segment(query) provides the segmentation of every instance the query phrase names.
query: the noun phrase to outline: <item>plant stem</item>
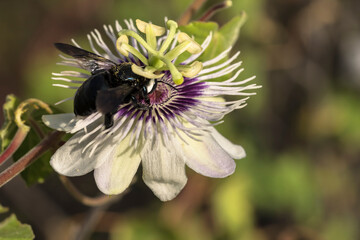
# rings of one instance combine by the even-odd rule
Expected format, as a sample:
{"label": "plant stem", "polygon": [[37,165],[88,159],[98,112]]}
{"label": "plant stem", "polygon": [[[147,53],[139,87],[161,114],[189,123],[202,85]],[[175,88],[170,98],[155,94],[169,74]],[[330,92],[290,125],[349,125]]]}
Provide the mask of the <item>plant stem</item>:
{"label": "plant stem", "polygon": [[0,187],[1,187],[12,179],[20,173],[27,167],[40,157],[41,155],[51,148],[56,147],[64,134],[63,132],[55,131],[53,131],[37,145],[16,162],[13,164],[0,174]]}
{"label": "plant stem", "polygon": [[179,17],[178,24],[181,25],[186,25],[191,19],[194,14],[195,13],[197,12],[206,1],[207,0],[194,0],[194,2],[188,7],[180,18]]}
{"label": "plant stem", "polygon": [[224,2],[214,5],[209,9],[206,11],[204,15],[200,18],[199,17],[199,21],[206,21],[210,19],[214,14],[220,10],[230,7],[232,4],[232,2],[230,1],[224,1]]}
{"label": "plant stem", "polygon": [[97,225],[103,217],[106,212],[106,209],[110,207],[113,203],[121,199],[125,193],[122,193],[122,194],[114,196],[110,198],[109,197],[107,202],[103,202],[103,204],[91,209],[84,221],[75,238],[77,240],[81,240],[90,239],[91,235],[94,231]]}
{"label": "plant stem", "polygon": [[103,205],[109,202],[113,201],[116,196],[112,196],[104,195],[97,197],[89,197],[81,193],[72,183],[66,176],[59,175],[59,177],[64,186],[71,195],[77,200],[83,204],[90,207],[94,207]]}
{"label": "plant stem", "polygon": [[28,131],[24,130],[23,128],[19,128],[16,133],[14,137],[9,145],[5,150],[0,156],[0,165],[6,161],[12,156],[22,143],[27,135]]}
{"label": "plant stem", "polygon": [[30,116],[28,120],[26,120],[30,123],[29,124],[31,127],[42,140],[46,135],[42,130],[37,122],[31,117]]}

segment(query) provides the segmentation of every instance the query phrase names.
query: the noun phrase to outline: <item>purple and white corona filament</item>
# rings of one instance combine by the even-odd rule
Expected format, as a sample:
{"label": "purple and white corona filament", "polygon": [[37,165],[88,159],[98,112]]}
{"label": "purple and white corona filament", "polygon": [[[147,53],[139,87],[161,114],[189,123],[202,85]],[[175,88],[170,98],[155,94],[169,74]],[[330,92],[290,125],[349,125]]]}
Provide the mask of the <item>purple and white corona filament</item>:
{"label": "purple and white corona filament", "polygon": [[[147,108],[135,106],[132,102],[120,105],[114,117],[114,125],[106,130],[103,123],[103,116],[99,111],[85,117],[81,117],[71,114],[43,115],[43,120],[49,127],[74,134],[51,158],[51,165],[58,173],[68,176],[78,176],[86,174],[94,170],[94,176],[98,187],[104,194],[119,194],[129,186],[140,164],[142,164],[144,181],[157,197],[163,201],[171,200],[180,192],[187,182],[185,171],[185,165],[202,175],[218,178],[226,177],[234,172],[236,166],[233,159],[239,159],[245,156],[243,148],[230,142],[214,129],[214,125],[221,123],[224,116],[236,109],[244,108],[248,96],[256,94],[252,90],[261,87],[255,84],[248,84],[254,77],[240,81],[236,81],[243,69],[239,69],[241,62],[235,62],[239,53],[227,59],[230,48],[211,59],[201,62],[197,60],[209,45],[212,39],[211,33],[201,45],[196,42],[185,33],[178,31],[177,24],[173,21],[166,21],[167,29],[137,20],[135,24],[131,19],[125,22],[127,29],[123,29],[117,21],[114,29],[111,25],[104,27],[106,34],[115,46],[107,46],[98,30],[91,32],[88,36],[91,51],[116,63],[130,62],[134,73],[150,79],[157,79],[156,89],[149,94],[150,104],[142,102]],[[65,71],[54,74],[53,79],[63,83],[54,86],[77,89],[90,75],[81,71]],[[63,60],[60,64],[73,67],[82,68],[77,59],[62,56]],[[191,56],[177,65],[175,60],[186,51]],[[231,72],[233,77],[221,82],[212,80],[216,78],[229,75]],[[238,100],[228,101],[224,100],[223,96],[238,96]],[[73,99],[69,98],[60,102]],[[80,47],[74,40],[76,46]],[[119,33],[119,38],[115,33]]]}

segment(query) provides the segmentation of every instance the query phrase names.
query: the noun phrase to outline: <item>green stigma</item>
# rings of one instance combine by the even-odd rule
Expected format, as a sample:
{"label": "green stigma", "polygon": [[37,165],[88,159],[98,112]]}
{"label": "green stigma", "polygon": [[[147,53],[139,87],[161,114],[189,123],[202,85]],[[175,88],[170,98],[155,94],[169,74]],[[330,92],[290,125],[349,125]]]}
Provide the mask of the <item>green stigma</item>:
{"label": "green stigma", "polygon": [[[147,78],[158,78],[163,76],[163,71],[170,71],[173,80],[175,84],[179,85],[183,83],[185,77],[194,77],[202,70],[202,62],[196,61],[187,65],[175,65],[173,60],[185,52],[193,54],[201,53],[202,49],[198,43],[185,33],[178,31],[178,25],[175,21],[170,20],[166,23],[168,32],[167,37],[162,43],[161,46],[157,46],[157,37],[161,37],[167,32],[165,28],[136,19],[136,25],[139,31],[145,34],[145,39],[135,32],[131,30],[124,29],[119,32],[119,37],[117,40],[116,46],[120,53],[126,57],[128,57],[130,53],[144,64],[146,67],[141,67],[134,64],[132,66],[133,72]],[[129,44],[129,40],[128,37],[132,37],[148,51],[148,56],[146,57],[139,51]],[[172,49],[168,51],[169,47],[177,35],[177,45]]]}

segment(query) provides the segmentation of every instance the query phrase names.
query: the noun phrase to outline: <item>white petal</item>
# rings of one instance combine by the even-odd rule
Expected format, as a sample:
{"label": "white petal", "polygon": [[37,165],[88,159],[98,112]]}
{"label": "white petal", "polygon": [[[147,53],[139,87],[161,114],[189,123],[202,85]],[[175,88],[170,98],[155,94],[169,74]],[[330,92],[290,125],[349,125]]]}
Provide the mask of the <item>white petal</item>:
{"label": "white petal", "polygon": [[63,175],[70,176],[80,176],[86,174],[102,164],[106,160],[107,156],[116,145],[112,142],[112,138],[109,138],[91,154],[91,147],[84,151],[85,146],[86,146],[100,133],[98,132],[93,134],[80,141],[84,135],[84,131],[80,131],[68,140],[64,145],[59,148],[51,158],[50,163],[53,168],[57,172]]}
{"label": "white petal", "polygon": [[42,116],[42,120],[44,123],[44,124],[53,129],[60,131],[70,132],[74,127],[76,122],[75,119],[75,115],[72,113],[64,113],[66,114],[62,114],[44,115]]}
{"label": "white petal", "polygon": [[210,134],[206,134],[198,138],[202,141],[198,141],[185,137],[188,144],[183,142],[181,143],[185,158],[186,165],[187,165],[195,171],[205,176],[217,178],[222,178],[232,174],[234,172],[236,165],[234,161],[230,155],[226,152]]}
{"label": "white petal", "polygon": [[169,201],[176,197],[186,184],[187,180],[185,172],[185,164],[182,157],[176,149],[171,141],[168,141],[164,147],[160,135],[159,137],[153,146],[149,140],[141,153],[143,170],[143,179],[145,183],[161,201]]}
{"label": "white petal", "polygon": [[77,117],[72,113],[61,114],[45,115],[42,116],[42,119],[45,125],[56,130],[60,131],[64,131],[70,133],[74,133],[84,128],[97,121],[97,124],[101,123],[101,114],[97,112],[94,113],[86,117]]}
{"label": "white petal", "polygon": [[117,147],[113,149],[109,155],[108,155],[106,160],[100,167],[95,169],[94,174],[95,180],[99,189],[105,194],[109,195],[122,193],[130,184],[139,166],[141,159],[139,153],[133,151],[132,147],[129,143],[129,137],[120,142]]}
{"label": "white petal", "polygon": [[221,147],[234,159],[240,159],[245,157],[246,155],[245,151],[242,146],[238,145],[236,145],[232,143],[218,132],[214,127],[211,133],[214,138]]}

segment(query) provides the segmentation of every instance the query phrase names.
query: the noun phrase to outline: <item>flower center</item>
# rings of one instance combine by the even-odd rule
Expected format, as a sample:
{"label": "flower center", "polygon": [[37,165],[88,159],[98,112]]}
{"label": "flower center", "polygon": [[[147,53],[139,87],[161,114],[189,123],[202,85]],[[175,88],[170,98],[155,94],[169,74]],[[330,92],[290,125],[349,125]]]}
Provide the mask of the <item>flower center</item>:
{"label": "flower center", "polygon": [[151,105],[157,105],[162,104],[169,100],[171,98],[173,89],[171,89],[171,87],[163,82],[158,82],[155,91],[154,91],[150,94],[148,96],[150,100]]}

